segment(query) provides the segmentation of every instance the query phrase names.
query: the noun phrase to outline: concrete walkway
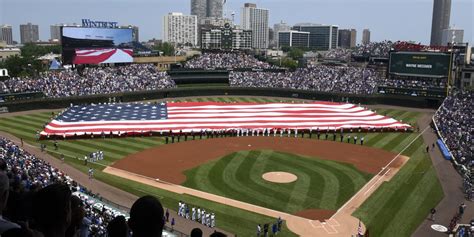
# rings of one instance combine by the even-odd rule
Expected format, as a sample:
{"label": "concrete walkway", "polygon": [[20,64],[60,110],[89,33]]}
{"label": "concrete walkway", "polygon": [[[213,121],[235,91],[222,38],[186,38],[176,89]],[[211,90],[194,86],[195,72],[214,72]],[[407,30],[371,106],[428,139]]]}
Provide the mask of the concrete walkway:
{"label": "concrete walkway", "polygon": [[[435,208],[437,211],[434,221],[427,219],[419,226],[412,236],[421,237],[431,236],[432,237],[446,237],[446,234],[437,232],[431,229],[431,225],[438,224],[448,227],[451,220],[458,210],[459,205],[463,203],[467,205],[465,213],[462,220],[462,223],[469,223],[470,219],[474,219],[474,203],[466,200],[462,191],[462,179],[453,166],[452,162],[444,159],[438,147],[436,145],[435,149],[430,149],[429,153],[442,187],[444,193],[444,197],[440,203]],[[423,137],[426,144],[435,144],[438,138],[436,132],[431,130],[424,132]],[[434,112],[423,116],[419,121],[419,126],[422,127],[429,125]]]}

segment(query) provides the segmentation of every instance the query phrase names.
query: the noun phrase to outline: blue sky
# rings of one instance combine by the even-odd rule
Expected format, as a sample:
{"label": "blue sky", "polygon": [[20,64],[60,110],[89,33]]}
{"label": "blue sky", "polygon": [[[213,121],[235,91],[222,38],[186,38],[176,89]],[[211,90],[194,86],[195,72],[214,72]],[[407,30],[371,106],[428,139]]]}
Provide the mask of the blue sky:
{"label": "blue sky", "polygon": [[[362,29],[367,28],[371,30],[371,41],[378,41],[386,39],[395,40],[412,40],[424,43],[429,43],[431,27],[432,8],[433,0],[252,0],[259,7],[270,9],[270,26],[282,20],[292,25],[301,22],[307,22],[339,25],[340,28],[355,28],[358,32],[358,44],[362,36]],[[31,22],[40,26],[40,40],[47,40],[50,36],[49,25],[57,23],[81,23],[81,19],[88,18],[92,20],[111,21],[117,21],[121,25],[137,25],[140,29],[140,41],[154,38],[161,39],[162,17],[169,12],[182,12],[186,14],[190,14],[190,0],[64,0],[0,0],[0,24],[9,24],[13,26],[14,39],[19,42],[19,24]],[[464,35],[464,41],[468,41],[473,45],[474,17],[474,0],[452,0],[451,25],[465,30]],[[240,23],[240,9],[246,1],[236,0],[228,0],[225,9],[229,15],[234,10],[236,23]]]}

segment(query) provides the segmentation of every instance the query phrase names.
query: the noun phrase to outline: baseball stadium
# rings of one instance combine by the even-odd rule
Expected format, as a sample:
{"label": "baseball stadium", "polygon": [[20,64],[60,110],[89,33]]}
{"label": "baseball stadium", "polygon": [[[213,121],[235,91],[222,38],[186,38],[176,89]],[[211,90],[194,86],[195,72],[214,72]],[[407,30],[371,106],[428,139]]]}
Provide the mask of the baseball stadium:
{"label": "baseball stadium", "polygon": [[[116,236],[122,226],[127,233],[161,233],[157,236],[202,236],[448,236],[462,236],[470,227],[474,212],[473,197],[472,122],[473,94],[457,74],[472,66],[465,47],[435,47],[399,41],[371,43],[346,51],[336,49],[323,52],[319,60],[309,60],[297,68],[288,68],[253,51],[225,49],[201,50],[191,56],[174,57],[174,61],[163,70],[163,56],[142,56],[146,47],[115,40],[83,39],[79,36],[94,28],[62,27],[62,56],[41,62],[47,67],[28,76],[21,74],[2,77],[0,83],[0,189],[9,191],[0,210],[11,223],[5,236],[23,236],[24,223],[47,236],[58,226],[71,231],[85,231],[83,236]],[[70,205],[68,228],[63,205]],[[117,29],[113,34],[132,34],[131,30]],[[83,211],[80,220],[75,220],[78,208]],[[465,55],[466,60],[451,60]]]}

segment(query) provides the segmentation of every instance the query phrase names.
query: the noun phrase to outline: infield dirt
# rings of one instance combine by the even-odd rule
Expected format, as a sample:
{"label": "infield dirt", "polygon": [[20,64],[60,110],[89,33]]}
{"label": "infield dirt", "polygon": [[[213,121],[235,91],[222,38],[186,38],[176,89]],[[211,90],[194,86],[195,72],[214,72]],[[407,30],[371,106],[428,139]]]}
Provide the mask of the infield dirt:
{"label": "infield dirt", "polygon": [[[196,140],[170,144],[149,149],[128,156],[114,163],[112,167],[149,177],[177,184],[183,183],[186,179],[184,171],[235,152],[246,150],[271,150],[295,154],[312,158],[337,161],[353,164],[358,169],[367,173],[376,174],[393,158],[395,154],[384,150],[352,144],[323,140],[280,137],[228,137],[226,138],[220,138]],[[397,167],[401,164],[396,162],[390,166]]]}
{"label": "infield dirt", "polygon": [[[362,223],[351,214],[385,181],[390,180],[407,161],[407,157],[402,156],[379,149],[352,144],[322,140],[280,137],[232,137],[189,141],[156,147],[134,154],[116,162],[112,167],[105,168],[104,172],[181,194],[188,194],[272,217],[282,217],[290,230],[301,236],[350,236]],[[291,214],[276,211],[184,187],[179,185],[187,179],[182,172],[212,160],[218,159],[228,154],[243,150],[273,150],[301,155],[310,158],[315,157],[322,159],[344,162],[352,164],[359,170],[376,175],[345,204],[338,211],[310,209]],[[361,227],[365,231],[363,223]],[[160,179],[158,183],[156,179]]]}

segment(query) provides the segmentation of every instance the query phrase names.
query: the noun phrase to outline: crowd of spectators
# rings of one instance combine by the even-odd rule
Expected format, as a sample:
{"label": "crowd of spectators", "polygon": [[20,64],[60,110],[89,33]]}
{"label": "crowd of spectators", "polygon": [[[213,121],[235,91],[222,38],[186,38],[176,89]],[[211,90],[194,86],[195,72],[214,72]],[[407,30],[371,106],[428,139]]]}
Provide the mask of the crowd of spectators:
{"label": "crowd of spectators", "polygon": [[[10,227],[20,228],[20,224],[28,223],[41,232],[42,224],[40,220],[35,219],[37,214],[35,204],[37,200],[38,193],[50,186],[61,189],[60,185],[68,188],[71,195],[71,209],[80,207],[82,213],[75,213],[83,217],[79,220],[74,220],[77,216],[72,215],[71,219],[80,234],[79,236],[105,236],[107,224],[117,216],[125,214],[99,202],[90,191],[79,185],[67,175],[44,161],[27,152],[20,147],[9,140],[4,138],[0,138],[0,176],[3,175],[9,180],[1,187],[9,186],[9,194],[7,202],[2,214],[3,219],[7,219],[12,223]],[[5,229],[0,226],[0,235],[4,236],[3,233]],[[42,205],[57,205],[54,203],[42,203]],[[48,213],[42,213],[44,218],[48,218]],[[68,232],[73,231],[68,228]]]}
{"label": "crowd of spectators", "polygon": [[339,93],[362,94],[371,94],[376,93],[376,87],[381,79],[373,69],[356,67],[317,65],[298,69],[293,72],[289,71],[285,72],[231,72],[229,79],[230,85],[234,87],[279,88],[309,90]]}
{"label": "crowd of spectators", "polygon": [[394,50],[399,51],[412,51],[416,52],[421,51],[434,51],[447,52],[449,48],[450,47],[444,46],[435,46],[423,45],[419,43],[418,44],[402,41],[398,41],[393,44],[393,46]]}
{"label": "crowd of spectators", "polygon": [[440,108],[435,115],[435,121],[441,135],[445,139],[445,143],[456,160],[467,167],[470,167],[474,165],[474,152],[473,141],[474,137],[472,135],[474,132],[473,126],[474,122],[472,118],[472,110],[474,107],[474,92],[470,91],[454,91],[451,95],[447,97]]}
{"label": "crowd of spectators", "polygon": [[352,50],[351,49],[339,48],[329,50],[325,55],[324,58],[334,60],[338,60],[345,61],[349,62],[351,59]]}
{"label": "crowd of spectators", "polygon": [[14,93],[23,92],[42,92],[48,97],[56,98],[61,97],[78,96],[100,94],[106,94],[120,92],[126,92],[162,89],[175,87],[174,81],[170,79],[166,72],[159,72],[153,64],[132,64],[130,65],[115,67],[99,67],[85,68],[83,72],[79,73],[75,70],[53,71],[49,71],[41,73],[38,78],[12,78],[5,81],[0,86],[4,92]]}
{"label": "crowd of spectators", "polygon": [[190,69],[214,69],[218,68],[233,69],[237,68],[266,69],[271,69],[277,67],[273,66],[266,62],[260,61],[253,56],[248,54],[240,53],[228,52],[230,53],[204,53],[198,57],[192,59],[187,62],[183,67]]}
{"label": "crowd of spectators", "polygon": [[393,48],[393,44],[395,44],[391,41],[384,41],[380,42],[370,42],[367,44],[358,45],[353,52],[353,55],[358,56],[367,56],[384,57],[388,57],[389,55],[390,50]]}
{"label": "crowd of spectators", "polygon": [[421,80],[399,79],[386,79],[382,80],[379,82],[379,86],[394,87],[398,88],[415,89],[442,89],[446,88],[447,83],[447,79],[430,79],[432,78],[425,80]]}
{"label": "crowd of spectators", "polygon": [[[13,236],[18,237],[58,237],[123,236],[147,236],[163,232],[164,216],[163,208],[156,198],[149,196],[142,197],[133,204],[129,216],[105,204],[83,187],[79,185],[67,175],[26,151],[6,138],[0,137],[0,236],[5,237]],[[130,230],[133,231],[133,235],[129,235]]]}

